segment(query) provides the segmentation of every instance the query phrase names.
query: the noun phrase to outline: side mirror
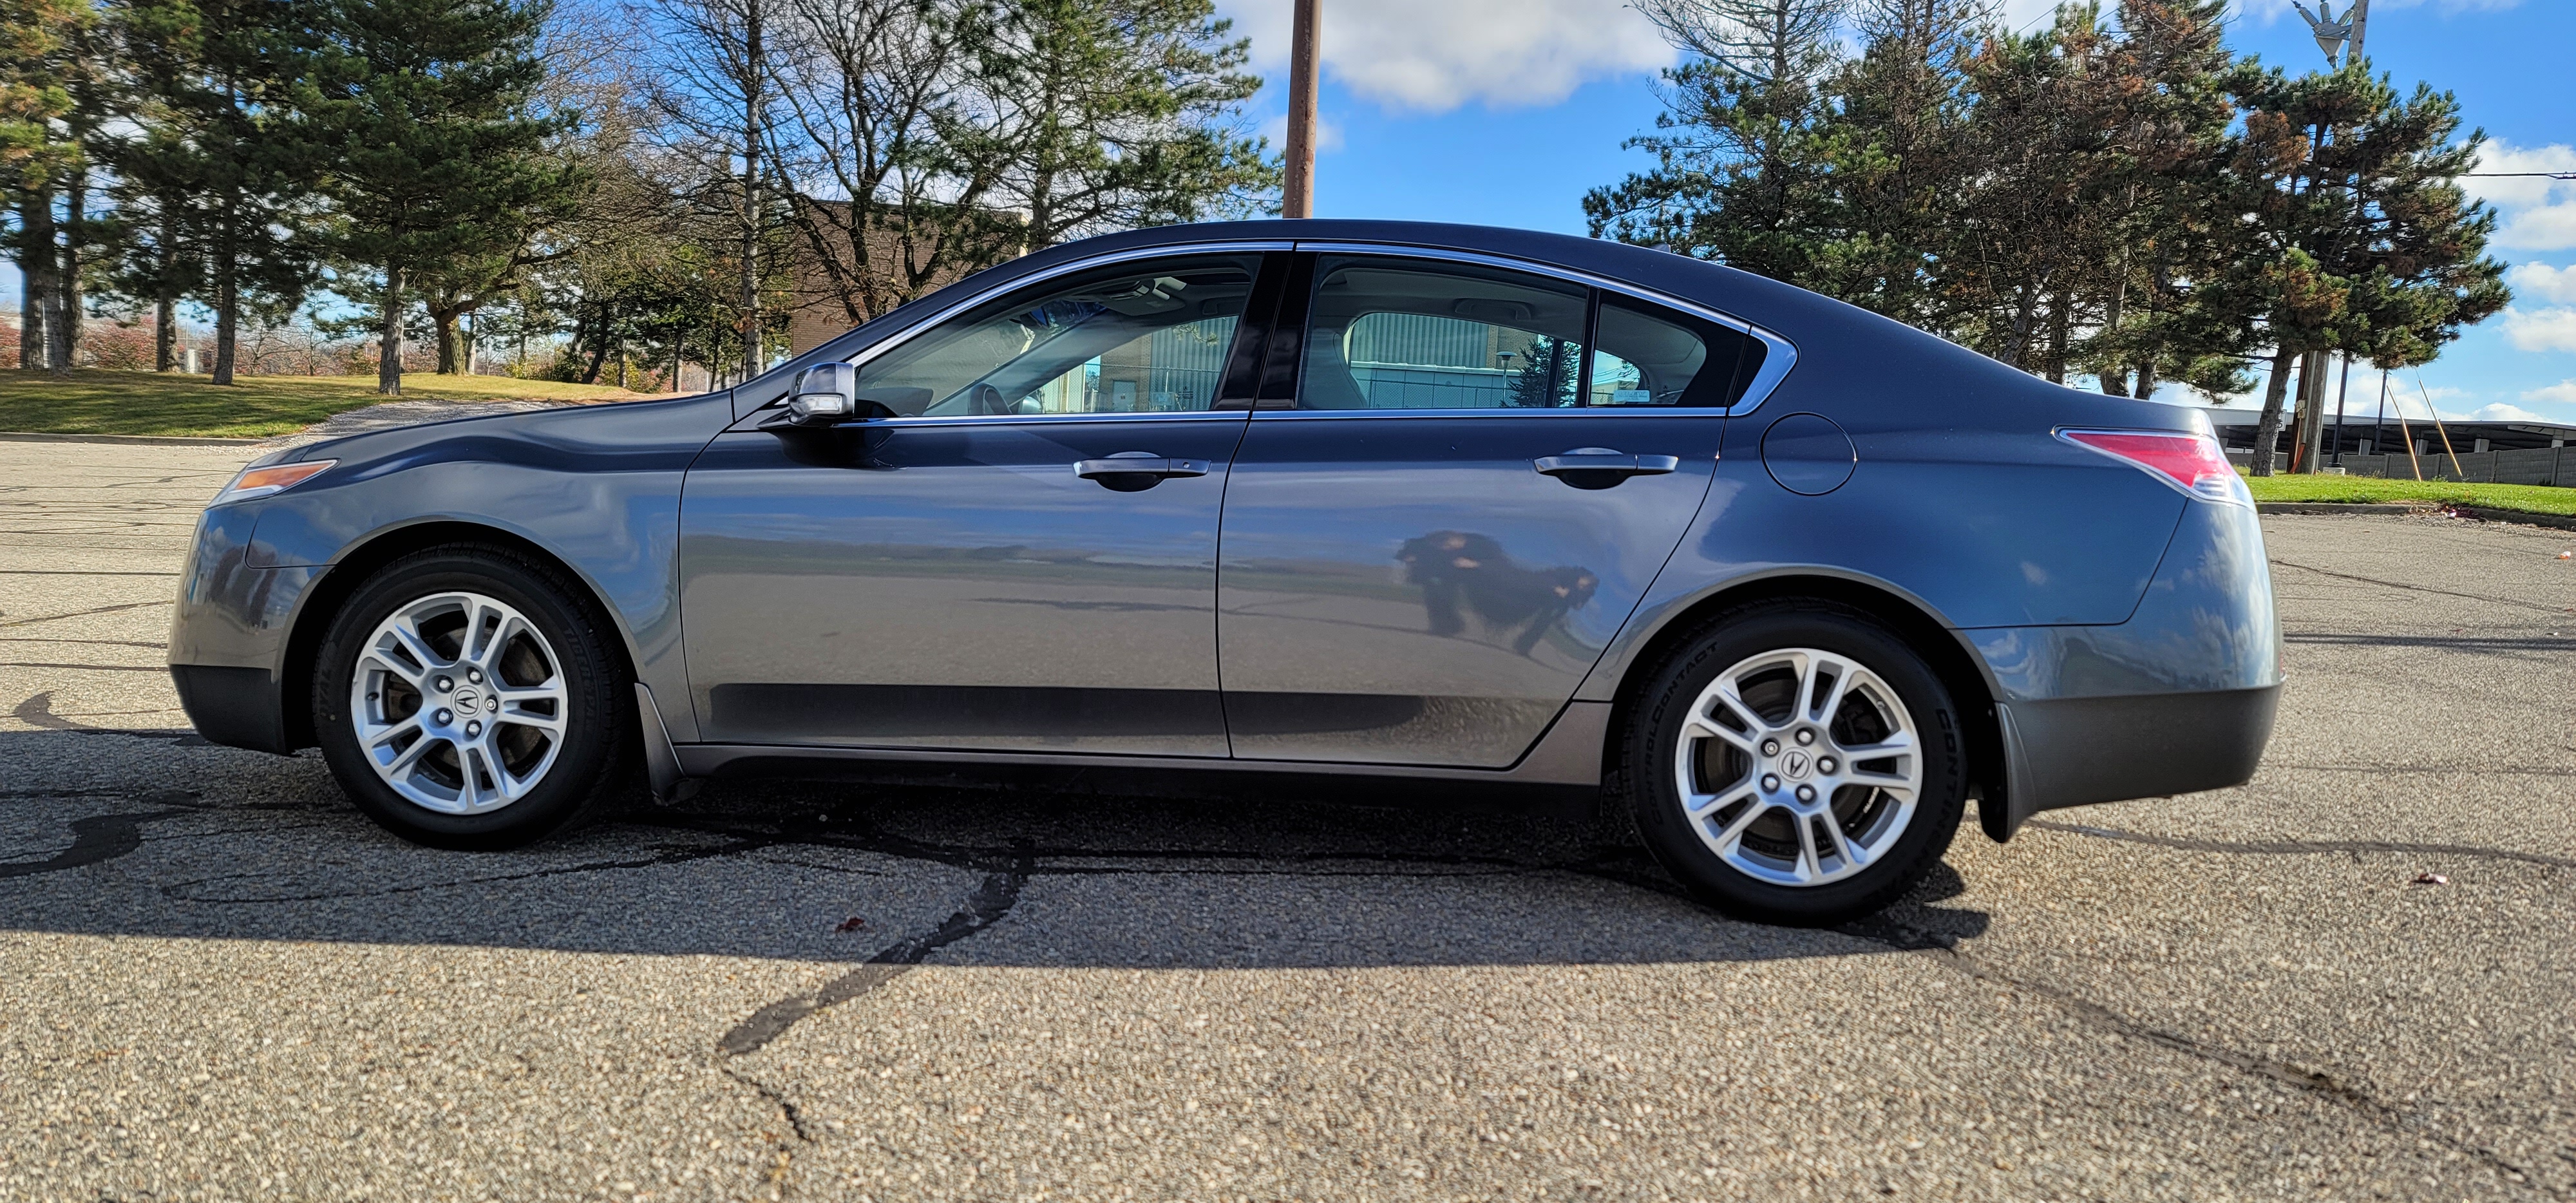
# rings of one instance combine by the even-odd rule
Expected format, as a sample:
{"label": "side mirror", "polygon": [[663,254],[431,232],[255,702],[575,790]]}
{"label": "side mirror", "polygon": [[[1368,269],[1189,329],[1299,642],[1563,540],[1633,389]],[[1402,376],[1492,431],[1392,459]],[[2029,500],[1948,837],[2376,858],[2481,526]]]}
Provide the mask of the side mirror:
{"label": "side mirror", "polygon": [[857,367],[847,363],[822,363],[798,373],[791,388],[786,407],[791,421],[799,425],[829,425],[859,416],[860,408],[856,395]]}

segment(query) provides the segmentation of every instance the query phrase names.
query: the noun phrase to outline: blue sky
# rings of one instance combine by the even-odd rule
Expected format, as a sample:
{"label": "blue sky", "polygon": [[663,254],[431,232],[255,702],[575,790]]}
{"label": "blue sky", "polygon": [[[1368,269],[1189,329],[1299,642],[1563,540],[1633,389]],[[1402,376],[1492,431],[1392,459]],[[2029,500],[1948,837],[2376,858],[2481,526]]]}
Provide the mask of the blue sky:
{"label": "blue sky", "polygon": [[[1644,155],[1618,149],[1627,136],[1650,129],[1655,115],[1654,71],[1673,58],[1638,16],[1617,0],[1325,0],[1324,150],[1318,166],[1317,215],[1463,221],[1582,233],[1581,195],[1646,164]],[[2488,170],[2576,170],[2576,96],[2567,55],[2576,45],[2576,4],[2565,0],[2374,0],[2369,22],[2370,58],[2404,88],[2420,80],[2458,94],[2468,120],[2489,133]],[[2470,330],[2421,376],[2444,415],[2536,416],[2576,424],[2576,182],[2472,180],[2506,217],[2493,252],[2514,266],[2514,310]],[[2287,0],[2249,0],[2234,6],[2231,45],[2296,71],[2322,67],[2322,56]],[[1255,66],[1277,84],[1285,80],[1290,0],[1218,0],[1254,43]],[[1284,126],[1282,89],[1273,85],[1255,103],[1274,140]],[[2008,19],[2021,26],[2047,20],[2048,0],[2007,0]],[[2354,381],[2353,396],[2376,398],[2376,378]]]}

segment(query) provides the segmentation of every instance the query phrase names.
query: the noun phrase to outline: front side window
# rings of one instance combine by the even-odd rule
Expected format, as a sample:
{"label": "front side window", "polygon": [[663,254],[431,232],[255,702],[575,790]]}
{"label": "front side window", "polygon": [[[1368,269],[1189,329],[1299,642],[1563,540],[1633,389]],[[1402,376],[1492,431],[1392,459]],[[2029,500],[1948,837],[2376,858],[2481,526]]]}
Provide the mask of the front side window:
{"label": "front side window", "polygon": [[1329,256],[1318,261],[1299,389],[1300,409],[1494,409],[1590,407],[1727,407],[1738,399],[1764,357],[1763,343],[1733,328],[1614,294],[1524,273],[1469,265],[1433,265],[1415,261]]}
{"label": "front side window", "polygon": [[858,395],[901,416],[994,416],[1207,411],[1211,408],[1260,262],[1256,255],[1210,255],[1120,265],[1048,284],[983,306],[921,334],[859,368]]}

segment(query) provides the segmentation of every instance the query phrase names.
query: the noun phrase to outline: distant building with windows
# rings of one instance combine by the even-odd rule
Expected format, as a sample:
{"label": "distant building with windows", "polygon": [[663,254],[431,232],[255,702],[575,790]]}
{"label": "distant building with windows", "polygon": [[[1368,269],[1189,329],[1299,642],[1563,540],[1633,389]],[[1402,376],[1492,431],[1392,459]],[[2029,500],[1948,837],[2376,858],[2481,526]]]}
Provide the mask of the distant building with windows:
{"label": "distant building with windows", "polygon": [[[2375,407],[2358,415],[2348,410],[2341,424],[2328,417],[2324,446],[2326,466],[2342,466],[2349,474],[2387,477],[2576,486],[2576,453],[2567,446],[2576,439],[2576,425],[2541,422],[2400,419],[2392,412],[2382,421]],[[2258,410],[2213,408],[2206,410],[2232,463],[2250,464],[2260,419]],[[2276,447],[2276,467],[2286,467],[2293,433],[2286,415]]]}

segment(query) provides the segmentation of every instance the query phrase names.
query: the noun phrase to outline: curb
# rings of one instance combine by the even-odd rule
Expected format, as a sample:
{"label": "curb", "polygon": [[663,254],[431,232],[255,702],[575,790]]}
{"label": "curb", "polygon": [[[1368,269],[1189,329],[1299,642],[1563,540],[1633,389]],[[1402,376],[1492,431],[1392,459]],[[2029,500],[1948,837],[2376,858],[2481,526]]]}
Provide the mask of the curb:
{"label": "curb", "polygon": [[2413,504],[2291,502],[2258,503],[2256,507],[2260,514],[2321,515],[2424,515],[2445,513],[2482,521],[2517,524],[2565,530],[2576,530],[2576,516],[2547,514],[2469,505],[2427,501]]}
{"label": "curb", "polygon": [[104,444],[200,446],[248,446],[268,441],[256,438],[161,436],[137,436],[0,431],[0,441],[93,443]]}
{"label": "curb", "polygon": [[2448,508],[2459,515],[2484,521],[2513,523],[2567,530],[2576,530],[2576,516],[2544,514],[2465,505],[2455,505]]}
{"label": "curb", "polygon": [[2443,507],[2437,503],[2427,502],[2418,504],[2384,503],[2257,502],[2256,509],[2261,514],[2326,515],[2368,514],[2373,515],[2404,515],[2438,513]]}

